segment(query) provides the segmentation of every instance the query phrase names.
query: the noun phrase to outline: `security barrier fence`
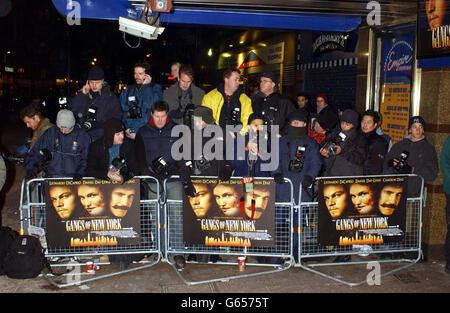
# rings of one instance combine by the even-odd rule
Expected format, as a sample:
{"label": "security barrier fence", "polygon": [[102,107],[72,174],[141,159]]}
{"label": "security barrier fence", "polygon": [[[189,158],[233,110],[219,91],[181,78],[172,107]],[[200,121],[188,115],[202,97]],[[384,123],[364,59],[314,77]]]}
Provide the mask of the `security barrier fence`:
{"label": "security barrier fence", "polygon": [[[184,237],[186,233],[183,228],[183,200],[167,197],[167,180],[160,185],[156,178],[148,176],[139,176],[140,182],[140,239],[138,244],[130,245],[47,248],[45,254],[55,272],[65,272],[60,277],[46,272],[42,274],[52,285],[62,288],[151,267],[162,261],[170,264],[185,284],[192,285],[239,278],[243,278],[283,271],[293,267],[300,268],[353,287],[366,281],[352,282],[344,280],[338,270],[331,273],[319,270],[319,268],[365,264],[373,260],[372,256],[383,254],[390,257],[377,259],[379,263],[388,262],[403,263],[398,267],[381,275],[387,275],[415,264],[421,257],[421,218],[423,203],[423,178],[420,195],[406,200],[406,227],[403,240],[399,242],[364,245],[322,245],[318,243],[319,202],[301,202],[296,206],[294,202],[292,181],[285,179],[285,184],[290,184],[291,196],[289,202],[275,202],[274,243],[271,247],[214,245],[198,244],[187,244]],[[21,226],[24,233],[45,236],[47,228],[44,188],[45,177],[22,182],[20,206]],[[185,277],[182,269],[176,264],[174,257],[178,255],[182,255],[188,264],[206,264],[210,266],[232,265],[229,276],[219,277]],[[96,265],[109,265],[115,255],[133,261],[128,266],[120,267],[119,271],[86,272],[83,268],[92,261]],[[245,263],[249,270],[236,273],[237,257],[246,257]],[[349,255],[351,259],[340,263],[328,262],[331,257],[335,258]],[[298,251],[294,251],[294,233],[298,230]],[[298,219],[298,229],[293,229],[294,219]],[[400,258],[392,258],[396,253]],[[196,274],[191,270],[191,276]]]}

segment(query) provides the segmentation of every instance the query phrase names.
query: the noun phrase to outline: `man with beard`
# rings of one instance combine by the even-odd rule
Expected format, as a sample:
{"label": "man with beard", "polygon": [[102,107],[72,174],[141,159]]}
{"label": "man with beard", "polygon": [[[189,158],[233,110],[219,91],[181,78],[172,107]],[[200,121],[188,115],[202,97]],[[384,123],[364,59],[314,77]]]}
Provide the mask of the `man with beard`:
{"label": "man with beard", "polygon": [[121,107],[124,113],[122,120],[125,126],[127,137],[134,139],[138,130],[150,120],[152,104],[156,101],[162,99],[162,87],[158,84],[153,83],[150,71],[150,66],[147,62],[139,61],[134,66],[134,78],[136,83],[128,86],[120,95],[120,101]]}
{"label": "man with beard", "polygon": [[246,193],[245,204],[245,213],[249,220],[252,216],[252,198],[254,198],[255,206],[253,218],[255,220],[261,219],[262,215],[266,211],[270,198],[270,191],[269,187],[265,187],[260,185],[255,185],[252,193],[250,192]]}

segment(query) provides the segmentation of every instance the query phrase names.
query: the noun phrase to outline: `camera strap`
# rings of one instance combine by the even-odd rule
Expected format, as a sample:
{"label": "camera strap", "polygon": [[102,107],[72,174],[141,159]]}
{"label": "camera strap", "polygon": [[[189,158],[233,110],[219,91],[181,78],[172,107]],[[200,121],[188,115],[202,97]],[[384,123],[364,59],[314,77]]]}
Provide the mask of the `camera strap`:
{"label": "camera strap", "polygon": [[241,179],[242,187],[240,202],[240,207],[242,216],[244,220],[246,220],[245,215],[245,193],[249,193],[250,192],[252,193],[251,208],[252,211],[250,221],[252,221],[254,217],[255,208],[254,187],[254,177],[245,177]]}

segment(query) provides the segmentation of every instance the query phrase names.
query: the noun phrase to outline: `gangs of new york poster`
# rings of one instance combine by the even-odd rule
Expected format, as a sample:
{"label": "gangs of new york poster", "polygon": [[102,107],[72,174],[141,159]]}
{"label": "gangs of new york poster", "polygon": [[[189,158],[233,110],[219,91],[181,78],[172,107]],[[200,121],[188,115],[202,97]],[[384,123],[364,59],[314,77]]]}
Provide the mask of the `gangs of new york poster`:
{"label": "gangs of new york poster", "polygon": [[340,245],[338,246],[369,244],[382,244],[388,242],[398,242],[403,240],[406,224],[406,196],[407,176],[395,176],[391,177],[370,177],[340,178],[320,179],[318,193],[318,242],[322,245]]}
{"label": "gangs of new york poster", "polygon": [[[231,179],[227,181],[219,181],[213,178],[193,178],[192,182],[196,191],[195,197],[183,196],[183,235],[185,244],[202,244],[208,246],[253,247],[272,247],[274,243],[275,215],[275,184],[273,179],[255,179],[253,186],[245,190],[240,179]],[[252,197],[254,201],[252,207]]]}
{"label": "gangs of new york poster", "polygon": [[115,184],[105,180],[88,179],[83,181],[61,180],[49,180],[45,182],[46,216],[46,239],[49,247],[77,247],[100,246],[116,246],[134,244],[138,244],[140,235],[140,196],[139,179],[132,179],[122,184]]}

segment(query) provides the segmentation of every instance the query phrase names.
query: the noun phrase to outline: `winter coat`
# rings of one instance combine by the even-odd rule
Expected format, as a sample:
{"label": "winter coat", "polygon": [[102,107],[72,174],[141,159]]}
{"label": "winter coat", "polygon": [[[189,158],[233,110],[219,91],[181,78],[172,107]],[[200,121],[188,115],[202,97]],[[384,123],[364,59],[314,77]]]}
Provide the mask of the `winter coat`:
{"label": "winter coat", "polygon": [[34,146],[30,151],[26,163],[25,167],[27,171],[33,171],[44,158],[40,151],[47,148],[51,153],[52,157],[48,164],[47,173],[47,177],[71,177],[75,174],[85,175],[87,163],[88,149],[91,142],[90,136],[81,128],[75,127],[69,134],[63,135],[58,127],[54,126],[49,129],[39,138]]}
{"label": "winter coat", "polygon": [[163,99],[169,104],[169,115],[172,120],[173,121],[178,124],[184,124],[183,121],[184,113],[187,105],[192,104],[196,107],[201,105],[205,92],[201,89],[192,83],[191,84],[184,97],[182,95],[182,91],[179,85],[179,81],[172,86],[164,91],[163,95]]}
{"label": "winter coat", "polygon": [[104,122],[111,118],[122,120],[122,111],[118,97],[111,91],[109,85],[104,85],[100,92],[94,93],[91,91],[86,95],[81,92],[72,99],[69,104],[69,108],[74,114],[77,124],[82,125],[87,119],[88,110],[90,106],[97,108],[96,115],[96,119],[88,133],[91,137],[92,141],[95,141],[104,135],[102,126]]}
{"label": "winter coat", "polygon": [[45,131],[55,125],[53,124],[52,124],[48,118],[44,118],[40,121],[42,121],[38,128],[34,131],[33,132],[32,141],[31,139],[30,149],[33,147],[37,140]]}
{"label": "winter coat", "polygon": [[384,158],[387,152],[388,148],[388,142],[384,138],[377,134],[375,130],[369,133],[363,133],[363,134],[367,141],[367,157],[364,163],[364,167],[363,172],[364,175],[382,175],[383,171]]}
{"label": "winter coat", "polygon": [[215,89],[204,95],[202,102],[202,105],[210,108],[213,112],[213,117],[216,124],[224,127],[227,123],[227,118],[231,113],[235,107],[240,107],[240,121],[242,125],[242,129],[241,134],[245,134],[247,132],[248,118],[253,112],[250,98],[244,93],[243,88],[239,87],[233,95],[230,103],[224,101],[225,97],[224,92],[224,85],[223,83]]}
{"label": "winter coat", "polygon": [[339,144],[343,150],[337,155],[331,155],[327,158],[323,158],[325,166],[325,171],[323,176],[327,177],[340,176],[356,176],[363,175],[363,168],[367,153],[367,141],[363,135],[355,128],[353,128],[348,131],[343,132],[346,136],[345,141]]}
{"label": "winter coat", "polygon": [[[162,87],[158,84],[149,83],[151,84],[145,84],[141,85],[138,89],[138,85],[134,84],[123,90],[120,96],[120,103],[123,114],[122,120],[126,128],[135,133],[150,120],[152,104],[157,101],[162,99]],[[140,108],[142,117],[138,118],[131,118],[129,115],[129,110],[132,105],[134,100],[136,103],[135,105]]]}
{"label": "winter coat", "polygon": [[[318,145],[312,138],[308,137],[293,139],[286,135],[281,138],[279,144],[279,160],[280,164],[278,172],[282,173],[283,177],[291,180],[293,184],[293,193],[294,201],[297,205],[299,202],[299,193],[303,178],[307,175],[315,179],[319,173],[322,165],[322,159],[320,154]],[[277,202],[290,202],[291,192],[291,186],[288,182],[281,184],[277,184],[276,199]],[[302,146],[306,149],[303,155],[303,169],[299,172],[294,172],[288,169],[290,161],[296,159],[297,147]],[[307,188],[302,188],[302,197],[301,201],[306,202],[310,202],[312,199],[311,190]]]}
{"label": "winter coat", "polygon": [[[407,151],[409,154],[406,163],[411,167],[411,171],[407,174],[416,174],[422,176],[425,182],[430,182],[434,180],[438,174],[439,168],[437,154],[433,145],[428,142],[425,137],[418,141],[413,142],[408,135],[401,141],[394,144],[386,156],[383,168],[384,173],[389,174],[395,174],[394,168],[391,165],[392,160],[396,158],[398,159],[403,151]],[[408,180],[408,194],[411,195],[416,194],[420,191],[421,181],[418,177],[413,177]]]}
{"label": "winter coat", "polygon": [[446,194],[450,194],[450,136],[448,136],[445,142],[441,153],[440,162],[440,166],[442,171],[444,175],[444,181],[443,183],[444,187],[444,191]]}
{"label": "winter coat", "polygon": [[[108,180],[107,174],[112,160],[110,160],[109,150],[106,146],[103,137],[89,145],[86,176],[98,178],[99,179]],[[124,136],[124,140],[120,147],[119,156],[124,157],[126,161],[127,173],[122,169],[120,173],[124,176],[125,181],[135,176],[139,175],[139,165],[136,156],[135,141]]]}
{"label": "winter coat", "polygon": [[296,109],[293,103],[288,99],[284,97],[277,93],[273,93],[269,95],[262,97],[260,95],[252,97],[252,106],[253,112],[263,115],[267,120],[271,121],[271,125],[279,125],[279,132],[282,136],[287,134],[287,128],[289,124],[289,114]]}
{"label": "winter coat", "polygon": [[178,170],[173,167],[177,164],[172,157],[172,152],[171,154],[172,145],[179,139],[176,137],[172,137],[171,131],[176,124],[174,123],[168,117],[166,125],[163,128],[159,129],[155,126],[152,119],[147,124],[140,128],[136,136],[136,152],[141,175],[153,175],[149,168],[154,160],[161,156],[162,156],[169,166],[169,168],[174,171],[170,175],[178,175]]}

